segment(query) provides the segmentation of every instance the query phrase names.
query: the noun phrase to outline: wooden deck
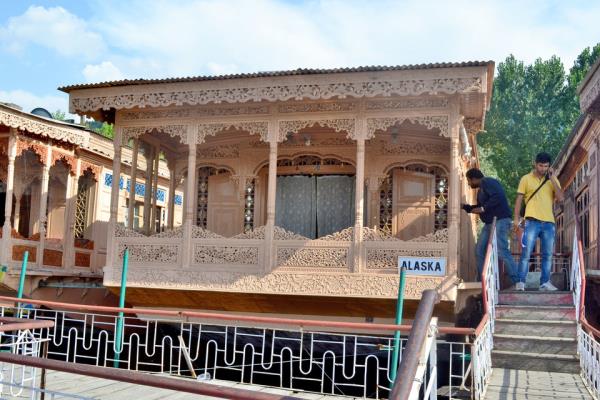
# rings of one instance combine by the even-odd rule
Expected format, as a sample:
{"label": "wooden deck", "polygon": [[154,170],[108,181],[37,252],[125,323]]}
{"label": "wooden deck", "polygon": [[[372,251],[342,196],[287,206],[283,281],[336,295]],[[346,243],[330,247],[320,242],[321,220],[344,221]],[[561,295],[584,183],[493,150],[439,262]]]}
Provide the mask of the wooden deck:
{"label": "wooden deck", "polygon": [[[46,388],[50,391],[79,396],[86,399],[136,400],[137,399],[151,400],[218,399],[215,397],[203,396],[121,382],[54,371],[48,371]],[[343,400],[356,399],[353,397],[328,395],[306,392],[300,392],[262,386],[243,384],[226,381],[213,380],[208,382],[218,385],[243,389],[259,392],[291,396],[303,399],[320,400]],[[47,394],[45,398],[50,400],[51,396]],[[20,398],[24,398],[23,394]]]}

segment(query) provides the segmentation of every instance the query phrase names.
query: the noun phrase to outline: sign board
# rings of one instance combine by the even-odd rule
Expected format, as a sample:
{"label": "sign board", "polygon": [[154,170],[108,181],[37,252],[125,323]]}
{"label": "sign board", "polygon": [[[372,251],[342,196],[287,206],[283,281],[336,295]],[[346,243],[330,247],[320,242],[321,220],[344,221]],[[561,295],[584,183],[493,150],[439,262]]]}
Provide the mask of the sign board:
{"label": "sign board", "polygon": [[436,276],[446,276],[446,266],[447,260],[443,257],[398,257],[398,266],[399,270],[404,267],[407,275]]}

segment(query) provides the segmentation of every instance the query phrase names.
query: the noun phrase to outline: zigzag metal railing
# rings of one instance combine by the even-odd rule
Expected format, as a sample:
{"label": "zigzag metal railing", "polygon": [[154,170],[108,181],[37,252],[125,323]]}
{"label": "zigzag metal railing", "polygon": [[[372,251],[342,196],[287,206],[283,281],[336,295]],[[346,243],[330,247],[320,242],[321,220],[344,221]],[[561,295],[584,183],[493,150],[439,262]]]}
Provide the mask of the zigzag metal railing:
{"label": "zigzag metal railing", "polygon": [[578,348],[581,370],[580,374],[584,382],[596,400],[600,398],[600,344],[596,338],[600,338],[600,331],[591,326],[586,318],[585,311],[585,299],[586,281],[583,246],[579,236],[579,224],[576,220],[573,237],[570,282],[570,288],[573,293],[573,299],[576,310]]}
{"label": "zigzag metal railing", "polygon": [[[119,367],[135,371],[160,372],[186,376],[191,375],[183,353],[189,353],[194,370],[202,379],[220,379],[252,384],[265,383],[270,386],[329,394],[348,394],[360,397],[385,398],[389,396],[390,380],[389,369],[394,340],[393,332],[399,329],[405,333],[411,330],[411,326],[284,319],[205,313],[126,309],[27,300],[27,302],[53,309],[25,309],[23,315],[27,318],[53,321],[56,325],[43,336],[49,340],[48,356],[53,359],[77,363],[111,367],[114,359],[114,335],[119,310],[125,313],[124,338]],[[434,347],[440,356],[437,360],[447,359],[438,375],[440,384],[458,387],[467,372],[469,343],[438,341]],[[472,335],[473,329],[439,327],[439,334]],[[3,307],[2,312],[6,315],[18,312],[14,307]],[[0,298],[6,301],[16,301],[10,298]],[[347,332],[368,332],[362,334]],[[184,340],[180,345],[179,336]]]}
{"label": "zigzag metal railing", "polygon": [[479,400],[484,397],[491,374],[492,369],[491,354],[493,347],[493,341],[494,325],[496,313],[496,306],[498,303],[499,281],[498,258],[496,228],[496,221],[494,220],[492,228],[492,234],[489,239],[482,274],[482,292],[484,311],[484,315],[476,330],[471,352],[472,356],[472,395],[474,399]]}

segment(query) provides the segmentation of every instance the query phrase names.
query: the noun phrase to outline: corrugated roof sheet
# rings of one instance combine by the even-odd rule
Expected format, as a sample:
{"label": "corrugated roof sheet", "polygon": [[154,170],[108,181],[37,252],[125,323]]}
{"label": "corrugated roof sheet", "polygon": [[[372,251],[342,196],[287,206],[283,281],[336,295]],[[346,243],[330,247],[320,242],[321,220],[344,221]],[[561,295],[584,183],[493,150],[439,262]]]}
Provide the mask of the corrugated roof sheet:
{"label": "corrugated roof sheet", "polygon": [[131,85],[141,85],[171,83],[192,82],[235,79],[246,79],[268,77],[286,76],[330,74],[364,72],[396,71],[447,68],[472,67],[478,67],[494,65],[494,61],[468,61],[470,62],[447,63],[435,63],[397,66],[367,66],[325,69],[319,69],[301,68],[293,70],[259,72],[224,75],[184,77],[157,79],[129,79],[86,84],[79,84],[60,87],[58,89],[67,93],[73,90],[80,89],[101,88]]}

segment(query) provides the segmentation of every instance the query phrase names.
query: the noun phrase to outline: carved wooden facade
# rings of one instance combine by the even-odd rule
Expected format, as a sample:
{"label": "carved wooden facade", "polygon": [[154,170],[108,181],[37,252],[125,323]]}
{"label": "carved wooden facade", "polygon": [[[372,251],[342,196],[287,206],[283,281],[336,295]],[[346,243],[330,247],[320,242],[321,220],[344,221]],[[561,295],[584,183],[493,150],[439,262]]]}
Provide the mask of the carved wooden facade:
{"label": "carved wooden facade", "polygon": [[[273,76],[206,79],[167,80],[153,84],[86,85],[62,88],[69,93],[71,111],[98,117],[102,110],[114,109],[116,134],[113,176],[121,175],[121,144],[133,143],[134,149],[150,144],[155,154],[165,154],[173,182],[185,188],[182,225],[169,221],[169,231],[153,234],[126,223],[119,200],[119,180],[113,178],[107,256],[104,281],[106,286],[118,286],[124,249],[130,249],[129,285],[133,287],[177,290],[374,298],[390,299],[396,296],[398,280],[397,257],[403,255],[447,257],[449,269],[444,277],[409,277],[406,295],[416,300],[424,289],[437,288],[445,301],[454,301],[458,281],[472,278],[468,264],[474,232],[469,219],[460,214],[460,199],[472,195],[461,178],[474,159],[463,150],[473,145],[474,125],[481,126],[489,102],[493,63],[476,63],[435,68],[377,69],[343,73],[325,71],[311,75],[281,73]],[[304,176],[306,185],[323,185],[318,177],[341,176],[352,177],[350,223],[329,235],[308,237],[276,225],[277,219],[285,205],[278,195],[283,177]],[[386,181],[390,187],[390,208],[386,210],[382,193]],[[460,136],[468,120],[470,132]],[[388,216],[393,223],[381,223]]]}

